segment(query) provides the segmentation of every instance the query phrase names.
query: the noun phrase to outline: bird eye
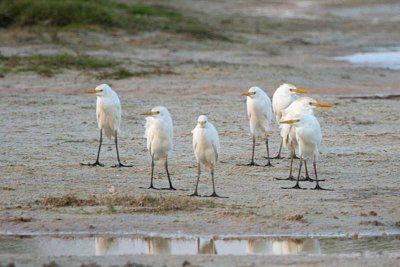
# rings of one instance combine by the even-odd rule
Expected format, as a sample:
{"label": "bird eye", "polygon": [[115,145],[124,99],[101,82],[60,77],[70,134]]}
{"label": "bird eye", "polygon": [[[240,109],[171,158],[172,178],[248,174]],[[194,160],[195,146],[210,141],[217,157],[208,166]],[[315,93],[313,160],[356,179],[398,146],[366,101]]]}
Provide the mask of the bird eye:
{"label": "bird eye", "polygon": [[157,111],[157,114],[160,114],[160,111]]}

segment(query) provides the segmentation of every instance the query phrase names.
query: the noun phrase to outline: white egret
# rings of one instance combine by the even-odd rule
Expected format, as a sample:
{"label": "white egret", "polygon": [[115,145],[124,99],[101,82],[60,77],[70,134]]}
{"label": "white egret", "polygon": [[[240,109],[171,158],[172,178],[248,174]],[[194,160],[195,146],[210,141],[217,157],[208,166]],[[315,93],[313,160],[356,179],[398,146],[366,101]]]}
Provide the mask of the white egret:
{"label": "white egret", "polygon": [[294,187],[286,188],[284,189],[302,189],[299,185],[300,176],[303,160],[313,160],[314,169],[316,185],[315,190],[327,190],[319,186],[319,182],[317,172],[316,163],[318,159],[319,155],[319,150],[322,139],[322,135],[319,121],[317,119],[314,115],[308,114],[302,114],[293,119],[287,120],[279,122],[282,124],[293,124],[295,128],[296,132],[296,138],[298,145],[300,158],[300,162],[298,175],[296,184]]}
{"label": "white egret", "polygon": [[272,110],[271,101],[267,94],[259,87],[252,87],[246,92],[241,94],[247,97],[247,112],[250,126],[250,130],[253,137],[252,155],[251,162],[247,165],[251,166],[253,165],[260,166],[254,162],[254,154],[256,138],[256,134],[259,132],[265,137],[266,141],[266,146],[268,163],[264,166],[272,166],[270,161],[268,140],[268,136],[272,119]]}
{"label": "white egret", "polygon": [[217,195],[215,190],[214,173],[215,166],[218,160],[218,156],[220,152],[220,145],[218,133],[215,127],[210,123],[205,115],[201,115],[198,119],[197,125],[192,132],[193,134],[193,148],[194,152],[197,162],[197,180],[195,192],[189,196],[199,196],[198,191],[198,186],[200,178],[201,170],[201,165],[205,167],[211,171],[212,182],[213,186],[213,193],[207,197],[221,197]]}
{"label": "white egret", "polygon": [[151,181],[149,189],[158,189],[153,186],[153,177],[154,171],[155,161],[163,161],[168,179],[169,183],[169,188],[164,189],[175,190],[172,184],[168,168],[168,153],[172,150],[173,144],[173,124],[171,116],[169,112],[166,107],[160,106],[156,106],[151,111],[140,114],[146,116],[145,135],[147,139],[147,148],[150,154],[151,158]]}
{"label": "white egret", "polygon": [[[314,114],[313,109],[317,107],[322,108],[332,107],[334,105],[331,103],[321,103],[317,102],[314,98],[308,97],[300,97],[290,104],[289,107],[284,110],[282,114],[282,120],[288,120],[296,117],[302,114]],[[290,152],[290,157],[291,157],[289,177],[284,179],[278,178],[274,179],[281,180],[295,180],[292,174],[292,168],[293,160],[295,155],[295,151],[298,145],[296,138],[296,131],[294,126],[290,124],[281,124],[281,135],[283,142],[283,146],[287,148]],[[315,181],[310,178],[308,172],[306,161],[304,161],[305,168],[306,174],[305,180],[311,181]]]}
{"label": "white egret", "polygon": [[99,157],[102,144],[102,134],[104,130],[104,134],[110,139],[114,137],[116,149],[118,162],[114,167],[132,167],[132,165],[125,165],[121,163],[118,149],[117,136],[120,131],[121,117],[121,104],[118,95],[112,89],[109,85],[105,84],[101,84],[94,89],[85,91],[86,94],[96,94],[97,98],[96,113],[97,118],[98,126],[100,130],[100,142],[96,161],[93,163],[81,163],[82,165],[93,166],[105,166],[99,162]]}
{"label": "white egret", "polygon": [[[296,88],[297,87],[291,84],[285,83],[278,87],[274,93],[272,100],[272,105],[274,114],[277,122],[281,121],[282,117],[282,112],[298,97],[296,93],[304,94],[309,93],[309,91],[304,89],[300,89]],[[279,159],[280,158],[281,158],[282,140],[281,142],[278,154],[275,158]]]}

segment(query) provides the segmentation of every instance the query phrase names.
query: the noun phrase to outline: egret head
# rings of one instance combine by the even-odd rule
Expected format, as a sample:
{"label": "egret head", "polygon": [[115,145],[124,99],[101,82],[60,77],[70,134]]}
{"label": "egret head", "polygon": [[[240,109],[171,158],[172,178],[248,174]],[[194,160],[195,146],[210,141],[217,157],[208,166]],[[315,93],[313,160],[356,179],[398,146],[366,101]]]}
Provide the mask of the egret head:
{"label": "egret head", "polygon": [[248,90],[248,91],[241,94],[241,95],[246,96],[251,98],[255,98],[259,96],[260,95],[262,91],[263,90],[256,86],[252,87]]}
{"label": "egret head", "polygon": [[278,88],[278,89],[283,91],[284,92],[291,94],[295,94],[297,93],[302,94],[306,94],[310,93],[310,91],[305,89],[299,89],[295,86],[293,84],[285,83]]}
{"label": "egret head", "polygon": [[204,128],[206,127],[208,120],[207,116],[203,115],[200,115],[198,119],[198,123],[199,127]]}
{"label": "egret head", "polygon": [[280,124],[296,124],[300,122],[302,120],[299,118],[295,118],[297,119],[292,119],[280,121]]}
{"label": "egret head", "polygon": [[102,96],[106,95],[113,90],[111,88],[108,84],[101,84],[94,89],[86,90],[85,93],[88,94],[96,94],[98,96]]}
{"label": "egret head", "polygon": [[169,114],[168,110],[165,107],[161,106],[156,106],[150,111],[141,113],[141,115],[143,115],[151,117],[156,117],[160,116],[162,117]]}
{"label": "egret head", "polygon": [[296,126],[299,126],[308,122],[311,120],[315,120],[315,116],[312,114],[304,113],[306,114],[298,114],[293,117],[293,118],[286,120],[280,121],[280,124],[292,124]]}
{"label": "egret head", "polygon": [[331,103],[323,103],[319,102],[313,98],[309,97],[301,97],[296,100],[297,101],[303,105],[303,106],[308,107],[314,108],[318,107],[323,108],[331,107],[335,104]]}

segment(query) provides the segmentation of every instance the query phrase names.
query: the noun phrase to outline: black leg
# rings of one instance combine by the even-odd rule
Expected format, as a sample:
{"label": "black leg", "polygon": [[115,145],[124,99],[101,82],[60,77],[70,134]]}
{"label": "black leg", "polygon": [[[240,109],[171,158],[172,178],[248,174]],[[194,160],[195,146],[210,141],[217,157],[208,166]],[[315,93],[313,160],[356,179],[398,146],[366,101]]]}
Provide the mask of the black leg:
{"label": "black leg", "polygon": [[155,188],[153,185],[154,168],[154,159],[152,155],[151,166],[151,183],[148,189],[154,189],[158,190],[158,188]]}
{"label": "black leg", "polygon": [[291,157],[290,166],[290,170],[289,177],[285,178],[273,178],[276,180],[290,180],[292,181],[297,180],[293,177],[292,173],[293,167],[292,169],[294,157],[294,151],[292,148],[290,152]]}
{"label": "black leg", "polygon": [[[317,180],[315,180],[311,178],[310,178],[306,162],[306,160],[304,160],[305,169],[306,175],[307,176],[303,179],[301,180],[304,181],[314,182]],[[326,181],[324,180],[318,180],[321,181]]]}
{"label": "black leg", "polygon": [[273,167],[273,166],[270,161],[269,149],[268,138],[267,136],[266,138],[266,142],[267,158],[268,162],[267,163],[265,166]]}
{"label": "black leg", "polygon": [[320,187],[319,182],[320,181],[322,180],[318,180],[316,165],[316,162],[314,157],[314,163],[313,161],[315,175],[316,187],[312,190],[325,190],[332,191],[331,189],[327,189]]}
{"label": "black leg", "polygon": [[97,157],[96,161],[93,163],[81,163],[81,165],[88,166],[99,166],[104,167],[104,165],[103,164],[99,162],[99,157],[101,149],[102,143],[102,129],[100,129],[100,137],[99,146],[98,150]]}
{"label": "black leg", "polygon": [[197,168],[197,181],[194,193],[188,196],[201,196],[198,193],[198,186],[201,172],[200,165],[200,163],[198,163]]}
{"label": "black leg", "polygon": [[112,167],[131,167],[134,165],[125,165],[121,163],[119,155],[118,146],[117,135],[117,131],[115,131],[115,143],[117,156],[118,164],[117,164]]}
{"label": "black leg", "polygon": [[282,159],[281,154],[281,152],[283,144],[283,139],[281,139],[280,147],[278,152],[277,156],[273,157],[273,159]]}
{"label": "black leg", "polygon": [[307,166],[307,162],[308,161],[304,160],[304,164],[306,176],[302,179],[302,181],[306,181],[313,182],[314,180],[310,178]]}
{"label": "black leg", "polygon": [[165,168],[169,183],[169,188],[164,188],[162,189],[171,190],[176,190],[173,186],[171,181],[170,176],[168,169],[168,162],[166,157],[165,164]]}
{"label": "black leg", "polygon": [[303,160],[301,156],[300,158],[300,162],[298,175],[296,185],[292,187],[281,187],[284,189],[303,189],[305,188],[301,188],[299,185],[300,176],[302,167],[302,164]]}
{"label": "black leg", "polygon": [[251,162],[247,164],[238,164],[238,166],[260,166],[260,165],[255,163],[254,160],[255,150],[255,146],[256,138],[254,134],[253,136],[253,140],[252,151],[252,155]]}
{"label": "black leg", "polygon": [[204,197],[212,197],[223,198],[227,198],[229,197],[225,197],[219,196],[216,192],[215,188],[214,173],[214,167],[213,165],[211,172],[212,181],[213,187],[213,193],[210,195]]}

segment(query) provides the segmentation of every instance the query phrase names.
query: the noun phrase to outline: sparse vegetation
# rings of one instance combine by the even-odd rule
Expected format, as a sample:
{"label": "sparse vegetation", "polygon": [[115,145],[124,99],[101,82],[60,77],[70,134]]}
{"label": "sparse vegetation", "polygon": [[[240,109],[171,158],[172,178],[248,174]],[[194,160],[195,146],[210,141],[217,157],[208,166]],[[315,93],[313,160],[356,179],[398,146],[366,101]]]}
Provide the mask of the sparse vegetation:
{"label": "sparse vegetation", "polygon": [[[94,75],[98,80],[115,80],[126,79],[132,77],[144,77],[152,75],[174,75],[179,74],[169,68],[161,67],[145,67],[139,70],[131,71],[123,67],[117,67],[122,63],[117,61],[97,58],[83,54],[74,56],[69,54],[41,55],[17,56],[2,56],[0,53],[0,74],[4,75],[8,73],[26,72],[31,71],[46,77],[50,77],[60,72],[64,69],[70,69],[92,71],[90,72],[97,71]],[[111,69],[107,71],[101,71],[104,69]]]}
{"label": "sparse vegetation", "polygon": [[111,213],[119,211],[115,207],[122,207],[128,209],[129,211],[142,212],[157,212],[180,211],[191,211],[203,208],[213,208],[217,205],[209,200],[196,200],[180,196],[172,197],[168,197],[144,195],[135,197],[136,196],[113,196],[109,195],[103,196],[98,196],[92,195],[87,198],[79,198],[73,194],[69,194],[57,197],[51,196],[35,201],[34,204],[47,207],[72,207],[95,206],[106,206]]}
{"label": "sparse vegetation", "polygon": [[161,68],[157,67],[149,70],[142,70],[133,72],[128,70],[124,68],[120,68],[116,70],[112,71],[103,71],[99,72],[96,76],[99,80],[110,79],[118,80],[121,79],[126,79],[132,77],[144,77],[152,75],[176,75],[177,73],[168,68]]}
{"label": "sparse vegetation", "polygon": [[63,68],[83,70],[97,70],[108,67],[116,66],[118,63],[114,61],[95,58],[87,55],[77,55],[77,56],[66,54],[59,54],[55,55],[41,55],[19,56],[12,56],[8,57],[0,55],[0,73],[19,72],[32,71],[44,76],[49,77],[60,72]]}
{"label": "sparse vegetation", "polygon": [[91,28],[101,28],[105,29],[116,28],[120,28],[129,31],[144,31],[163,30],[171,32],[187,34],[199,39],[210,38],[224,39],[221,35],[217,34],[208,26],[191,17],[185,16],[178,12],[167,7],[161,6],[154,6],[143,4],[127,4],[113,0],[66,0],[62,1],[56,0],[2,0],[0,3],[0,27],[57,27],[82,29],[82,27]]}

